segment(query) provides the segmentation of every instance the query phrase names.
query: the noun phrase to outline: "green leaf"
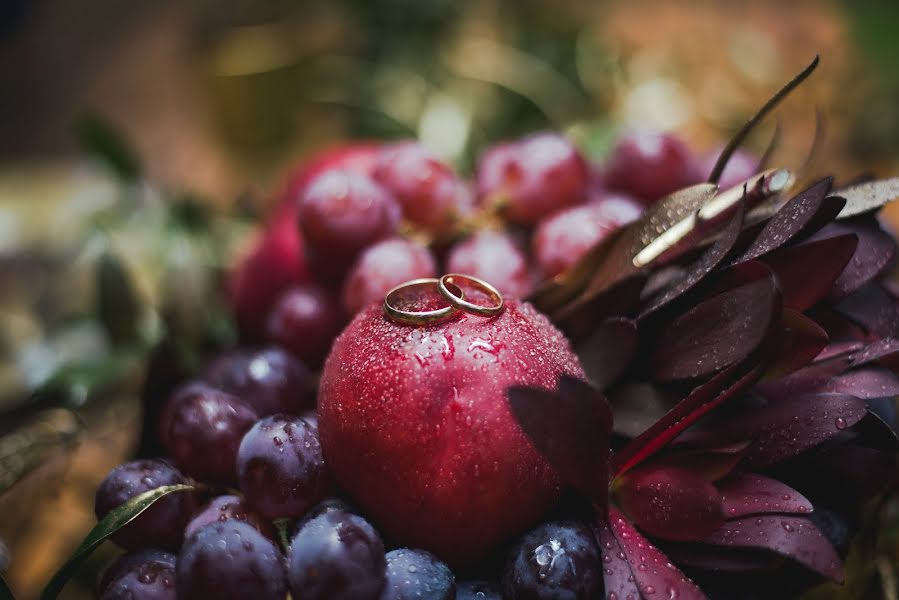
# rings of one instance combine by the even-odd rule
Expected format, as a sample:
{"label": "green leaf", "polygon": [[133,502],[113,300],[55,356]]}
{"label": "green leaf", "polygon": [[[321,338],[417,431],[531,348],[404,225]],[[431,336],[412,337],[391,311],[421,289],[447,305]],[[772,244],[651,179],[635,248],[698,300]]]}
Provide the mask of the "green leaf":
{"label": "green leaf", "polygon": [[0,600],[16,600],[11,590],[6,582],[0,574]]}
{"label": "green leaf", "polygon": [[140,178],[140,167],[136,155],[120,133],[105,119],[97,115],[89,115],[82,116],[75,124],[75,132],[76,136],[83,146],[111,169],[115,175],[127,182],[132,182]]}
{"label": "green leaf", "polygon": [[57,572],[46,586],[41,596],[42,600],[55,600],[67,582],[76,571],[82,561],[94,551],[103,542],[117,531],[137,517],[155,502],[170,493],[191,490],[195,488],[190,485],[179,484],[157,488],[143,493],[124,503],[107,514],[91,531],[85,538],[69,559]]}

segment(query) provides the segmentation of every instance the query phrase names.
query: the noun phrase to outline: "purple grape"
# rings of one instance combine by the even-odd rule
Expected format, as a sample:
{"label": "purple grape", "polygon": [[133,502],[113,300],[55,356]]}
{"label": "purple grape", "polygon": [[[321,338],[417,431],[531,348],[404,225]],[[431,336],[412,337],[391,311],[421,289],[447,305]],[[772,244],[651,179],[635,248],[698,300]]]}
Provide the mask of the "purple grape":
{"label": "purple grape", "polygon": [[[122,547],[132,549],[152,547],[177,550],[181,543],[182,532],[194,508],[193,494],[186,492],[174,492],[158,500],[132,521],[114,533],[111,538]],[[164,486],[188,483],[182,474],[172,466],[160,460],[136,460],[115,467],[107,476],[96,491],[95,512],[99,521],[112,510],[128,500],[145,492]]]}
{"label": "purple grape", "polygon": [[377,600],[384,585],[386,564],[384,545],[379,535],[369,523],[360,517],[340,510],[327,510],[302,525],[291,543],[288,567],[288,581],[294,600],[328,600],[335,598],[350,600]]}
{"label": "purple grape", "polygon": [[455,598],[456,588],[453,574],[446,565],[429,552],[415,549],[401,548],[387,553],[386,584],[379,600],[451,600]]}
{"label": "purple grape", "polygon": [[647,203],[651,203],[676,190],[704,180],[699,161],[680,138],[670,133],[635,133],[622,136],[612,151],[605,172],[606,182],[610,189],[625,192]]}
{"label": "purple grape", "polygon": [[457,584],[456,600],[502,600],[502,595],[498,586],[486,582],[478,581],[470,581]]}
{"label": "purple grape", "polygon": [[294,286],[288,290],[278,299],[268,319],[267,334],[269,340],[280,345],[312,367],[319,367],[334,340],[346,322],[339,303],[332,293],[323,287],[313,284]]}
{"label": "purple grape", "polygon": [[117,574],[102,590],[99,600],[176,600],[175,569],[175,558],[172,554],[170,560],[159,560],[148,557],[142,560],[132,558],[127,564],[117,568]]}
{"label": "purple grape", "polygon": [[237,467],[240,486],[249,505],[268,518],[299,517],[323,497],[327,486],[327,481],[321,449],[316,431],[301,417],[282,415],[275,415],[260,420],[246,434],[241,442],[237,457]]}
{"label": "purple grape", "polygon": [[184,533],[184,539],[188,538],[205,526],[213,523],[234,520],[248,523],[268,538],[276,540],[277,533],[273,525],[246,505],[242,498],[232,495],[225,495],[213,499],[209,504],[196,514],[186,527]]}
{"label": "purple grape", "polygon": [[333,497],[331,498],[326,498],[310,509],[300,518],[292,522],[290,530],[290,538],[292,539],[307,522],[323,514],[334,512],[340,512],[352,514],[356,514],[356,510],[347,502],[340,498]]}
{"label": "purple grape", "polygon": [[176,579],[178,598],[188,599],[245,600],[284,600],[287,593],[284,560],[276,545],[247,523],[232,520],[203,527],[186,541],[177,561]]}
{"label": "purple grape", "polygon": [[532,280],[525,254],[507,233],[494,231],[482,230],[455,245],[450,251],[447,260],[447,271],[475,276],[485,280],[497,288],[501,293],[517,297],[523,297],[531,290]]}
{"label": "purple grape", "polygon": [[504,596],[507,600],[593,600],[600,597],[603,588],[600,555],[591,530],[585,525],[574,522],[551,522],[543,524],[524,535],[509,557],[503,582]]}
{"label": "purple grape", "polygon": [[109,585],[128,572],[133,570],[146,563],[154,562],[169,566],[174,570],[177,559],[176,555],[166,551],[152,548],[144,548],[122,554],[107,566],[102,572],[98,587],[98,595],[104,591]]}
{"label": "purple grape", "polygon": [[255,412],[247,403],[232,395],[203,383],[195,382],[178,387],[168,400],[161,417],[160,440],[177,465],[187,473],[203,481],[214,483],[229,484],[235,482],[235,459],[242,436],[258,418]]}
{"label": "purple grape", "polygon": [[254,350],[236,350],[218,356],[205,369],[203,379],[211,385],[236,396],[251,406],[259,417],[280,413],[298,414],[303,410],[314,406],[315,398],[309,371],[304,364],[283,349],[275,346]]}

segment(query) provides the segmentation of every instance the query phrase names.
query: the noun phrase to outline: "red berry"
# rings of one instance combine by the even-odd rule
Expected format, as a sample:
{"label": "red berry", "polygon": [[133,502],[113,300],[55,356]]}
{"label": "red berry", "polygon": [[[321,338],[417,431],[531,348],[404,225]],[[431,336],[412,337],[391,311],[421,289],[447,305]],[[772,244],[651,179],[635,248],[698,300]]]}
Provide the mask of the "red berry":
{"label": "red berry", "polygon": [[552,133],[543,133],[528,137],[513,143],[500,145],[486,152],[479,162],[477,175],[479,192],[482,197],[498,197],[504,202],[504,213],[510,221],[523,224],[534,224],[545,216],[561,208],[585,201],[590,178],[589,168],[585,160],[573,144],[562,136]]}
{"label": "red berry", "polygon": [[375,165],[380,148],[380,144],[368,143],[358,143],[335,147],[318,153],[311,157],[307,157],[300,161],[287,175],[283,195],[284,200],[294,205],[308,183],[326,171],[338,169],[371,176]]}
{"label": "red berry", "polygon": [[697,159],[681,139],[670,133],[637,133],[624,136],[619,140],[612,152],[605,172],[607,185],[611,189],[625,192],[648,203],[654,202],[672,192],[703,180]]}
{"label": "red berry", "polygon": [[288,289],[277,301],[269,316],[267,334],[269,340],[282,346],[309,365],[313,367],[320,365],[332,342],[345,323],[344,317],[336,299],[332,293],[323,287],[313,284],[308,284]]}
{"label": "red berry", "polygon": [[441,162],[422,146],[413,142],[402,142],[385,147],[381,152],[373,175],[374,179],[392,192],[401,205],[406,219],[438,234],[450,230],[460,217],[470,210],[471,194],[449,166]]}
{"label": "red berry", "polygon": [[544,277],[551,277],[566,270],[586,254],[588,250],[622,226],[638,218],[643,210],[642,205],[625,196],[611,194],[587,204],[562,210],[541,222],[537,228],[533,240],[533,254]]}
{"label": "red berry", "polygon": [[354,314],[371,303],[377,301],[382,301],[388,291],[403,282],[418,278],[435,277],[437,270],[436,260],[428,248],[418,243],[400,238],[392,238],[377,243],[363,251],[344,282],[343,291],[343,303],[348,314]]}
{"label": "red berry", "polygon": [[455,245],[450,251],[447,260],[447,271],[472,275],[488,281],[504,294],[516,297],[523,297],[531,290],[532,277],[528,267],[527,259],[524,253],[508,234],[489,230],[482,230]]}
{"label": "red berry", "polygon": [[300,195],[299,206],[299,223],[309,251],[310,265],[321,279],[330,283],[338,282],[361,250],[373,243],[395,233],[401,214],[401,209],[395,198],[385,189],[368,177],[348,171],[333,170],[324,172],[309,183]]}
{"label": "red berry", "polygon": [[490,319],[464,314],[452,321],[421,329],[388,321],[379,306],[372,306],[360,313],[336,341],[323,370],[319,395],[319,427],[326,464],[337,481],[374,520],[399,543],[427,549],[454,563],[475,561],[498,542],[534,523],[557,498],[560,479],[526,438],[509,411],[504,390],[515,383],[553,388],[560,373],[582,376],[582,370],[565,337],[529,304],[508,298],[504,313]]}

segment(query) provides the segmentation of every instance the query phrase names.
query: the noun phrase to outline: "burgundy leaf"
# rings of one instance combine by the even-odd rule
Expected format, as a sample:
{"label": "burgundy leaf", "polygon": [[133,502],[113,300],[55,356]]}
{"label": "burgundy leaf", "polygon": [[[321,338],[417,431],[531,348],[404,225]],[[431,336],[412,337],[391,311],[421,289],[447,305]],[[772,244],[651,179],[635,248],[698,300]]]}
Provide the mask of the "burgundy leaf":
{"label": "burgundy leaf", "polygon": [[602,550],[603,573],[606,597],[610,600],[638,600],[641,596],[636,584],[636,580],[626,556],[617,540],[606,522],[602,522],[597,525],[596,534],[598,544]]}
{"label": "burgundy leaf", "polygon": [[839,356],[843,356],[852,354],[865,347],[865,343],[858,341],[847,341],[828,344],[819,354],[816,358],[816,361],[824,361]]}
{"label": "burgundy leaf", "polygon": [[681,449],[672,451],[648,460],[644,464],[646,468],[667,467],[675,467],[682,468],[707,481],[712,482],[720,480],[730,473],[742,459],[751,442],[741,442],[720,448],[706,449]]}
{"label": "burgundy leaf", "polygon": [[825,331],[813,321],[801,313],[788,309],[784,309],[781,318],[781,329],[777,339],[772,341],[773,350],[776,354],[776,358],[767,373],[767,377],[775,377],[794,372],[803,366],[812,362],[827,345],[828,337]]}
{"label": "burgundy leaf", "polygon": [[889,370],[878,367],[868,367],[845,373],[832,380],[824,387],[823,391],[835,393],[846,394],[864,399],[891,397],[899,395],[899,378]]}
{"label": "burgundy leaf", "polygon": [[875,220],[871,219],[860,222],[852,222],[832,223],[813,236],[810,240],[822,240],[844,235],[855,235],[858,239],[858,244],[851,260],[836,281],[828,296],[831,300],[838,299],[849,294],[858,289],[881,274],[890,263],[895,255],[896,245],[892,237],[883,231]]}
{"label": "burgundy leaf", "polygon": [[584,294],[562,308],[552,315],[553,321],[568,334],[569,338],[576,343],[581,342],[587,333],[594,331],[599,324],[609,317],[632,314],[639,300],[640,294],[646,280],[645,274],[639,273],[619,280],[609,288],[597,293]]}
{"label": "burgundy leaf", "polygon": [[782,293],[784,306],[801,312],[809,308],[826,296],[852,257],[858,243],[855,235],[845,235],[826,239],[807,242],[781,249],[767,256],[764,261],[776,274]]}
{"label": "burgundy leaf", "polygon": [[780,313],[780,299],[776,283],[773,278],[769,277],[752,282],[709,298],[678,317],[663,329],[655,344],[651,360],[652,376],[659,381],[680,380],[706,376],[743,359],[762,344]]}
{"label": "burgundy leaf", "polygon": [[676,405],[649,428],[612,456],[610,472],[614,478],[653,455],[711,410],[756,382],[765,369],[758,363],[747,364],[735,365],[714,376],[708,381],[693,389],[687,397]]}
{"label": "burgundy leaf", "polygon": [[578,353],[585,372],[591,383],[599,388],[604,389],[614,382],[631,363],[636,355],[639,343],[639,339],[636,326],[633,321],[622,317],[615,317],[605,320],[586,341],[579,346]]}
{"label": "burgundy leaf", "polygon": [[582,381],[563,375],[559,379],[557,392],[523,386],[508,387],[507,393],[512,412],[521,427],[537,449],[558,471],[563,478],[601,507],[607,502],[608,478],[609,437],[612,423],[610,407],[602,393]]}
{"label": "burgundy leaf", "polygon": [[879,338],[895,337],[899,335],[899,306],[897,306],[896,300],[879,285],[873,283],[865,286],[844,298],[835,306],[836,310],[863,327],[870,334]]}
{"label": "burgundy leaf", "polygon": [[654,537],[670,540],[685,541],[702,539],[718,529],[725,520],[720,494],[713,484],[685,469],[674,467],[652,467],[644,466],[630,471],[617,479],[614,487],[617,504],[641,530]]}
{"label": "burgundy leaf", "polygon": [[733,473],[716,484],[721,494],[721,500],[724,514],[730,519],[754,514],[775,513],[806,513],[812,511],[812,505],[804,496],[779,481],[758,475],[745,473]]}
{"label": "burgundy leaf", "polygon": [[[830,191],[832,184],[832,177],[827,177],[813,184],[792,198],[767,222],[762,230],[752,243],[734,262],[743,262],[757,258],[769,253],[786,244],[803,231],[822,209],[826,195]],[[827,212],[832,212],[835,207],[834,218],[846,201],[840,200],[828,203]]]}
{"label": "burgundy leaf", "polygon": [[741,232],[744,214],[744,206],[741,202],[731,219],[718,238],[703,254],[694,264],[690,265],[680,280],[658,296],[654,298],[647,308],[639,315],[640,320],[676,299],[694,287],[718,266],[732,250]]}
{"label": "burgundy leaf", "polygon": [[899,338],[886,338],[872,343],[856,353],[852,359],[851,366],[856,367],[876,362],[894,370],[898,367],[897,362],[899,362]]}
{"label": "burgundy leaf", "polygon": [[678,565],[699,569],[735,573],[774,569],[783,559],[779,556],[767,551],[745,548],[727,548],[691,543],[665,544],[664,549],[667,555]]}
{"label": "burgundy leaf", "polygon": [[611,506],[609,513],[609,525],[628,562],[640,593],[645,597],[676,598],[680,600],[705,599],[706,597],[699,588],[670,562],[668,558],[639,533],[624,517],[620,511]]}
{"label": "burgundy leaf", "polygon": [[816,393],[770,403],[767,407],[741,411],[690,438],[690,444],[694,446],[717,445],[740,440],[755,439],[754,444],[747,450],[746,459],[747,463],[754,466],[766,466],[798,454],[821,443],[857,423],[866,414],[865,401],[846,394]]}
{"label": "burgundy leaf", "polygon": [[763,396],[772,400],[784,400],[822,390],[830,380],[847,370],[851,366],[853,359],[853,354],[841,353],[830,358],[819,360],[808,366],[798,370],[785,377],[772,381],[762,382],[753,389]]}
{"label": "burgundy leaf", "polygon": [[767,516],[751,516],[729,521],[704,541],[710,544],[729,547],[766,549],[790,558],[831,580],[841,582],[843,578],[841,561],[832,545],[811,522],[802,517],[765,515]]}

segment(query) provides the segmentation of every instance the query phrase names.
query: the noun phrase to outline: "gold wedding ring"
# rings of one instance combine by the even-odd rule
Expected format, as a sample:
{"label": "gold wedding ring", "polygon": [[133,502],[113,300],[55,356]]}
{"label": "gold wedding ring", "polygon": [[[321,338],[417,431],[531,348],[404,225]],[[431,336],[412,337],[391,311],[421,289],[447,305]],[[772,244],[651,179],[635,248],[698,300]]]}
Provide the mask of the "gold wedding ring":
{"label": "gold wedding ring", "polygon": [[[390,290],[385,297],[383,306],[385,314],[391,319],[397,322],[418,326],[434,324],[451,319],[458,313],[459,309],[452,303],[444,307],[437,309],[425,311],[408,311],[397,308],[394,304],[402,295],[413,291],[417,288],[423,288],[431,290],[439,283],[437,278],[422,278],[406,282]],[[463,290],[454,284],[448,283],[459,293],[452,298],[461,299],[464,295]]]}
{"label": "gold wedding ring", "polygon": [[[502,312],[504,305],[503,297],[498,290],[484,280],[468,275],[453,273],[442,276],[438,282],[438,289],[441,294],[453,307],[470,313],[488,317],[494,316]],[[494,304],[485,306],[466,301],[462,293],[457,294],[450,290],[451,286],[461,291],[460,283],[469,285],[486,293]]]}

